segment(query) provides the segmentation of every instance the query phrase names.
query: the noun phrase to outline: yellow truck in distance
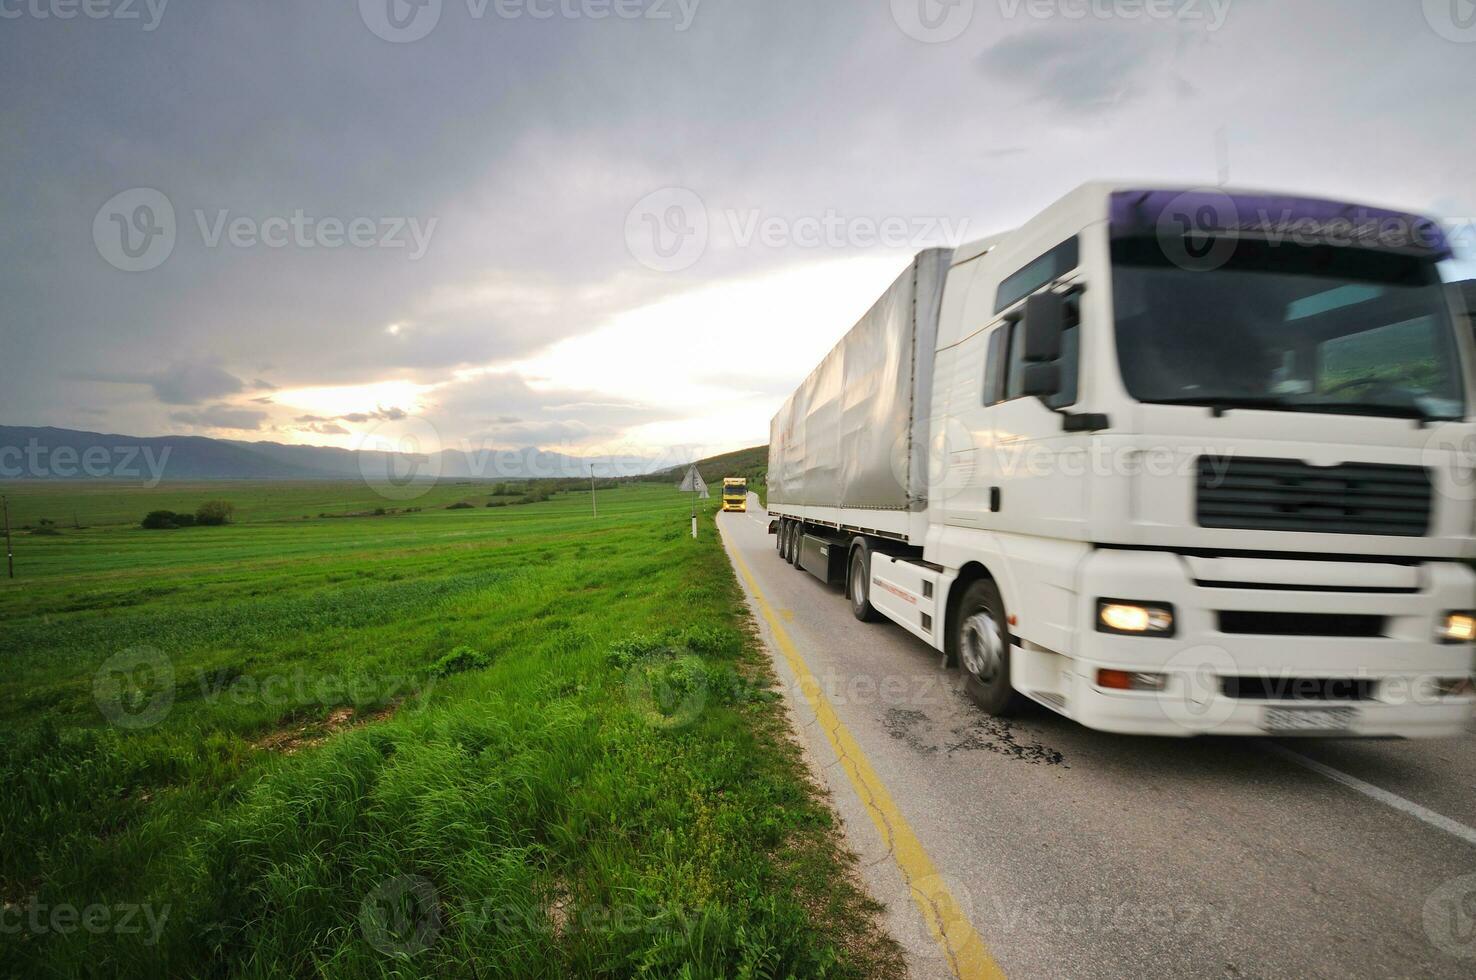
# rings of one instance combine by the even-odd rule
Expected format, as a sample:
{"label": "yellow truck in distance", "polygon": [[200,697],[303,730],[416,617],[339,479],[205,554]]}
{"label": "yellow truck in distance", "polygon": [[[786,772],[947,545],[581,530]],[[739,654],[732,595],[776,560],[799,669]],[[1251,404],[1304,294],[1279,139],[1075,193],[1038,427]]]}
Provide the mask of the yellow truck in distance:
{"label": "yellow truck in distance", "polygon": [[722,511],[746,512],[747,490],[746,478],[723,478]]}

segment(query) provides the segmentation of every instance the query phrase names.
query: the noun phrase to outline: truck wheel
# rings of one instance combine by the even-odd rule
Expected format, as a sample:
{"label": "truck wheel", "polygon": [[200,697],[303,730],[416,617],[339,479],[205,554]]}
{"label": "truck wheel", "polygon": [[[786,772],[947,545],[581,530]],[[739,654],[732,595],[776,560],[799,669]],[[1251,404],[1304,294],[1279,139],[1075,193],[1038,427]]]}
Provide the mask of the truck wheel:
{"label": "truck wheel", "polygon": [[990,580],[979,580],[968,586],[958,611],[955,639],[959,667],[964,676],[964,687],[971,699],[989,715],[1006,716],[1018,709],[1021,700],[1010,683],[1010,651],[1012,642],[1005,607],[996,585]]}
{"label": "truck wheel", "polygon": [[803,527],[800,523],[796,522],[792,528],[790,540],[788,560],[790,564],[799,567],[801,549],[803,534]]}
{"label": "truck wheel", "polygon": [[852,611],[855,618],[863,622],[875,622],[881,617],[869,600],[869,555],[864,547],[853,548],[848,581],[848,587]]}
{"label": "truck wheel", "polygon": [[783,548],[782,546],[781,557],[786,563],[793,564],[794,558],[794,545],[797,527],[796,523],[792,520],[787,522],[784,533]]}

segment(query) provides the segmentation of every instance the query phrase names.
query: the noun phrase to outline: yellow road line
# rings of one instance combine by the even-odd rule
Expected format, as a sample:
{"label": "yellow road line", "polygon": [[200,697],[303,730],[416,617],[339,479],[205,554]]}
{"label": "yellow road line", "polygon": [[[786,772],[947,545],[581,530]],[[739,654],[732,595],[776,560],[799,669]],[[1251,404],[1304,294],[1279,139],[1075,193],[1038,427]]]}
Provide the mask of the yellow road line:
{"label": "yellow road line", "polygon": [[983,978],[1002,980],[1005,975],[947,887],[939,871],[874,770],[860,746],[838,716],[735,547],[729,550],[778,646],[790,666],[807,701],[820,722],[851,783],[889,849],[930,932],[942,948],[955,975],[968,980]]}

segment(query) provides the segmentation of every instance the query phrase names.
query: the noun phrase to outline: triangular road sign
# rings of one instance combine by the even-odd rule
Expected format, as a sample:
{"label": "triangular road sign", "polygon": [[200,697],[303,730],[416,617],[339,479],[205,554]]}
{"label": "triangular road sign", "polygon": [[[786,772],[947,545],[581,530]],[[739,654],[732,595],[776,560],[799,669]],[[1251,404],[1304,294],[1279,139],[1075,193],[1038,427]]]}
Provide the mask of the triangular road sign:
{"label": "triangular road sign", "polygon": [[700,499],[707,499],[709,495],[707,487],[695,464],[690,466],[678,490],[685,492],[697,492]]}

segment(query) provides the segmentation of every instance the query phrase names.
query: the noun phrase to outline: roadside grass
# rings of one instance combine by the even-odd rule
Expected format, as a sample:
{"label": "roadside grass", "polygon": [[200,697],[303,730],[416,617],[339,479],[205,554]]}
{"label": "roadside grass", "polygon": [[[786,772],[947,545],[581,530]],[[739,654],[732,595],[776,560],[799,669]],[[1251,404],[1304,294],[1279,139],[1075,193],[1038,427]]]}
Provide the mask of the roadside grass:
{"label": "roadside grass", "polygon": [[589,517],[587,494],[513,508],[425,511],[366,521],[255,523],[157,533],[98,528],[28,543],[27,578],[0,584],[0,718],[9,734],[0,751],[0,892],[8,933],[0,939],[0,975],[441,976],[895,976],[904,972],[896,946],[879,931],[876,907],[858,890],[828,809],[807,777],[709,515],[698,541],[688,538],[689,499],[661,485],[601,492],[599,520]]}

